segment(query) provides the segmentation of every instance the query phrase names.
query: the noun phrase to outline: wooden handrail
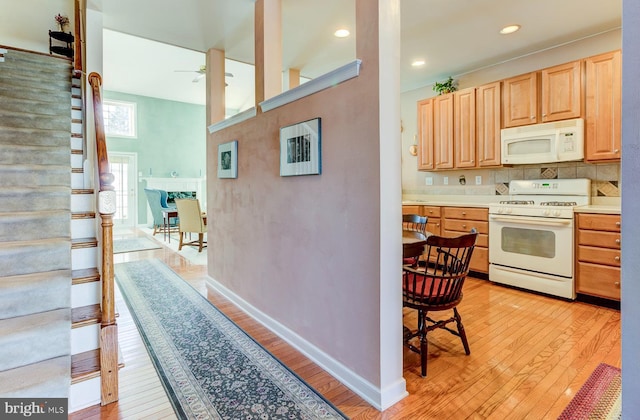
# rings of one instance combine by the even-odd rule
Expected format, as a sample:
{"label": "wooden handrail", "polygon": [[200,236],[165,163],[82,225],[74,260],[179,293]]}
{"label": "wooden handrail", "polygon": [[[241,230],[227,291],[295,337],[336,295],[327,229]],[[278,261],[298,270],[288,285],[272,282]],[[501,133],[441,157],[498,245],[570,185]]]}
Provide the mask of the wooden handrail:
{"label": "wooden handrail", "polygon": [[74,70],[82,72],[83,70],[83,54],[84,36],[84,32],[82,29],[84,26],[84,9],[81,4],[81,0],[76,0],[74,3],[74,23],[75,21],[74,30],[75,39],[74,48]]}
{"label": "wooden handrail", "polygon": [[105,405],[118,400],[118,339],[115,312],[113,255],[113,216],[115,212],[115,191],[113,186],[114,176],[110,171],[107,152],[101,94],[102,78],[98,73],[93,72],[87,77],[92,90],[96,143],[97,165],[100,186],[98,196],[98,211],[101,217],[102,237],[102,271],[101,275],[102,287],[102,318],[100,336],[101,394],[101,404]]}

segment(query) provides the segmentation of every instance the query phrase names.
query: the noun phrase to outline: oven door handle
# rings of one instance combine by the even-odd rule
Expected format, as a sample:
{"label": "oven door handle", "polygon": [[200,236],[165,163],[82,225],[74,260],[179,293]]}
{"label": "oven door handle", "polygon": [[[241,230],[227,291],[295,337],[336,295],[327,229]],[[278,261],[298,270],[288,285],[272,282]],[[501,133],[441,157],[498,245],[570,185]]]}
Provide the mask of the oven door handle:
{"label": "oven door handle", "polygon": [[540,220],[539,218],[529,217],[511,217],[490,215],[490,220],[498,222],[506,222],[514,224],[519,224],[549,226],[570,226],[573,221],[570,219],[556,219],[548,220],[550,219]]}

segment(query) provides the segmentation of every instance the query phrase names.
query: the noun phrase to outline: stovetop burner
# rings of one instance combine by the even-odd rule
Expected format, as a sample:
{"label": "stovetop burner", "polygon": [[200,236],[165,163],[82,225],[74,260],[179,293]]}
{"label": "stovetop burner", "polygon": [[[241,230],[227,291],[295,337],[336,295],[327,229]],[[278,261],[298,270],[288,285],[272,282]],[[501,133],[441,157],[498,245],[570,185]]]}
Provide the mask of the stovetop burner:
{"label": "stovetop burner", "polygon": [[519,205],[531,205],[535,204],[533,200],[507,200],[505,201],[500,201],[499,204]]}
{"label": "stovetop burner", "polygon": [[577,206],[577,204],[575,201],[571,202],[567,201],[568,202],[562,201],[550,201],[548,202],[541,202],[540,205],[545,206]]}

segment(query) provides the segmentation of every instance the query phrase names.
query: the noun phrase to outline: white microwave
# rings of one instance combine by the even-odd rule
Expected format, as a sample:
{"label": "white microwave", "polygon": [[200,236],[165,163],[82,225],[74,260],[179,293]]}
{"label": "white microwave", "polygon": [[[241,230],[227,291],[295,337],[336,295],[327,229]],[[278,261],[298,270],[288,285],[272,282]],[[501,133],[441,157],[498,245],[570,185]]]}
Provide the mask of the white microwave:
{"label": "white microwave", "polygon": [[584,160],[584,121],[581,117],[576,119],[501,129],[501,158],[502,164],[535,164]]}

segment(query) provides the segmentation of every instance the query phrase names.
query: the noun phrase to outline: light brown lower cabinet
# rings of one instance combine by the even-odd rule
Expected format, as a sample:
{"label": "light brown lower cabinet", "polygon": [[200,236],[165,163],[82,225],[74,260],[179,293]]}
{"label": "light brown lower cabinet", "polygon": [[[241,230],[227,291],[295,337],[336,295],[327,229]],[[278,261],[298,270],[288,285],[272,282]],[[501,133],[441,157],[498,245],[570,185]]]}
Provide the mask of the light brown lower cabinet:
{"label": "light brown lower cabinet", "polygon": [[619,215],[580,213],[576,215],[576,289],[577,293],[609,299],[620,300],[620,266],[621,220]]}
{"label": "light brown lower cabinet", "polygon": [[488,208],[448,207],[421,205],[403,205],[403,214],[417,214],[428,217],[427,224],[427,231],[432,234],[450,237],[469,233],[473,227],[478,231],[478,236],[476,246],[470,264],[471,271],[488,274]]}
{"label": "light brown lower cabinet", "polygon": [[457,236],[468,233],[475,228],[478,233],[477,241],[470,264],[470,270],[487,274],[489,269],[488,254],[488,208],[442,207],[442,230],[441,234],[444,236]]}

